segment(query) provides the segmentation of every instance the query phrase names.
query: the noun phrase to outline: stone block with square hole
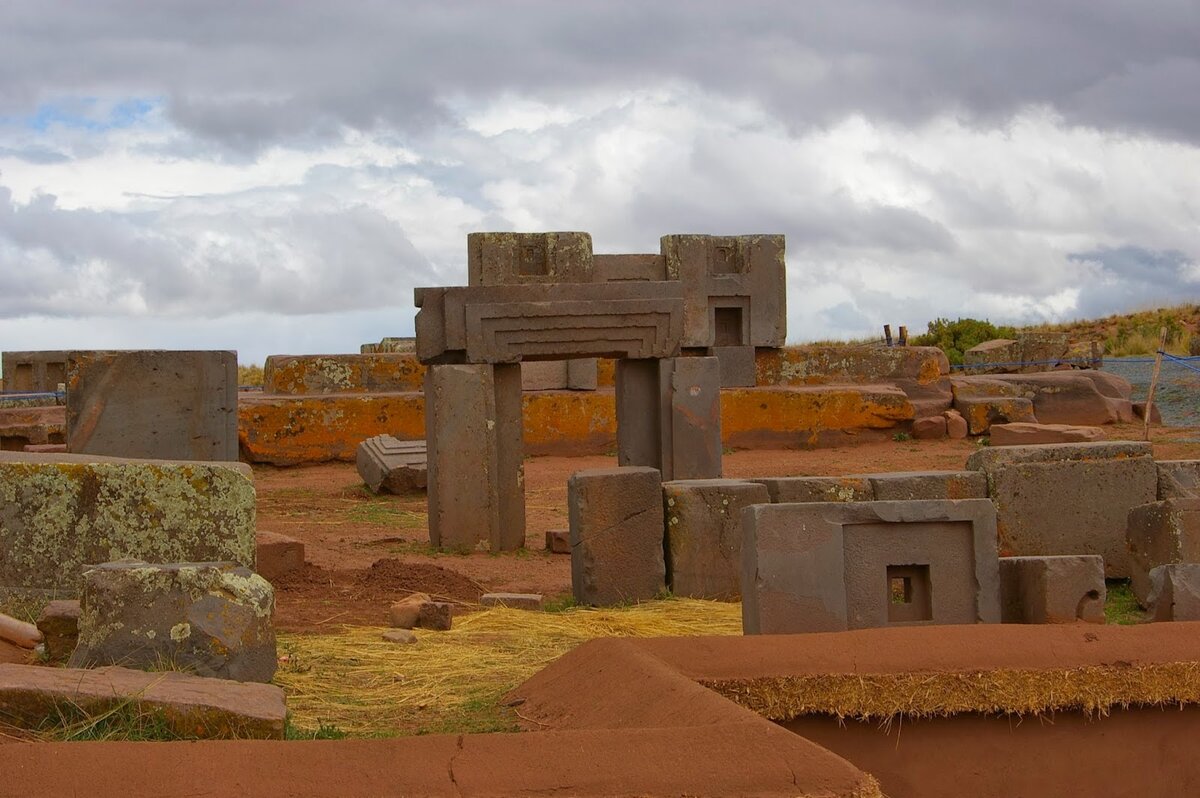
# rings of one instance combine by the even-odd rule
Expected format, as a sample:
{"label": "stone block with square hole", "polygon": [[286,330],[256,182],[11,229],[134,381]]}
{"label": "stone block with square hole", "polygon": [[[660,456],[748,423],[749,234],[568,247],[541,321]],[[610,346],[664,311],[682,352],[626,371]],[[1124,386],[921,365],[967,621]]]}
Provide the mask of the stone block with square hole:
{"label": "stone block with square hole", "polygon": [[568,479],[568,495],[573,593],[576,603],[597,606],[611,606],[655,598],[665,587],[663,503],[661,477],[657,469],[641,467],[619,467],[579,471]]}
{"label": "stone block with square hole", "polygon": [[754,505],[743,510],[743,629],[746,634],[780,634],[846,630],[894,625],[995,623],[1000,621],[1000,597],[995,528],[995,510],[990,501],[977,499]]}
{"label": "stone block with square hole", "polygon": [[666,521],[666,547],[668,582],[674,596],[721,600],[737,600],[741,593],[740,582],[742,546],[742,510],[749,505],[767,503],[769,498],[766,486],[755,482],[721,479],[665,481],[663,487]]}
{"label": "stone block with square hole", "polygon": [[1009,623],[1044,624],[1051,623],[1105,623],[1104,607],[1106,596],[1103,559],[1096,555],[1071,555],[1038,557],[1006,557],[999,560],[1001,588],[1002,622]]}

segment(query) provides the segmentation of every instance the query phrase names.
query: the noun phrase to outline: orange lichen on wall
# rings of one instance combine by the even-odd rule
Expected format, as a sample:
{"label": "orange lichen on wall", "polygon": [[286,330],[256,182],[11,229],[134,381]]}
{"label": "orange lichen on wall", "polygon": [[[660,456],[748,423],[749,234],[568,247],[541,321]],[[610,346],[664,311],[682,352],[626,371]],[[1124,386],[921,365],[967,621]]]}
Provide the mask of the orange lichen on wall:
{"label": "orange lichen on wall", "polygon": [[914,413],[911,403],[903,392],[890,386],[824,386],[799,388],[777,386],[762,388],[727,389],[722,392],[722,431],[725,442],[733,446],[777,445],[797,448],[821,446],[824,442],[823,434],[829,432],[888,429],[913,419]]}
{"label": "orange lichen on wall", "polygon": [[615,394],[609,391],[551,391],[526,393],[523,397],[523,422],[525,449],[528,454],[576,455],[614,453],[616,448],[616,427]]}
{"label": "orange lichen on wall", "polygon": [[268,357],[264,369],[264,392],[268,394],[303,395],[421,391],[426,368],[410,353],[379,353],[374,354],[302,355],[277,355]]}
{"label": "orange lichen on wall", "polygon": [[841,382],[872,383],[911,380],[921,384],[928,384],[949,373],[949,364],[944,352],[934,347],[847,346],[805,346],[774,349],[757,349],[756,354],[757,381],[759,386],[782,385],[817,385]]}

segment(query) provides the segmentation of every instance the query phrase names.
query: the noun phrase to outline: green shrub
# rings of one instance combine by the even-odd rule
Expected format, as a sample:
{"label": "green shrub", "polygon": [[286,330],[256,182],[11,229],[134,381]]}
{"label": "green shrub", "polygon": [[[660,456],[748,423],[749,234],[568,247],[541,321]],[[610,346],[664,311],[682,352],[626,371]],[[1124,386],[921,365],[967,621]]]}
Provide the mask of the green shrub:
{"label": "green shrub", "polygon": [[999,338],[1016,338],[1016,328],[1009,326],[996,326],[987,321],[968,318],[960,318],[953,322],[944,318],[939,318],[928,323],[927,332],[910,340],[911,345],[939,347],[945,352],[951,364],[959,365],[963,364],[963,353],[982,342]]}

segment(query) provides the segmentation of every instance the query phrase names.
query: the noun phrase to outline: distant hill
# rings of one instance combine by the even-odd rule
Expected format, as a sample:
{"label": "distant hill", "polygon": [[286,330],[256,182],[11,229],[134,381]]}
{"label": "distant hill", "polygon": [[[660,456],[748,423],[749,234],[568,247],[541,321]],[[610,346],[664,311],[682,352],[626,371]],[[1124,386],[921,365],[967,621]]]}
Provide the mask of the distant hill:
{"label": "distant hill", "polygon": [[1168,331],[1166,351],[1179,355],[1200,354],[1200,351],[1191,351],[1192,347],[1200,346],[1200,304],[1189,304],[1123,314],[1116,314],[1097,320],[1081,320],[1058,324],[1027,327],[1018,330],[1066,332],[1072,343],[1079,341],[1102,340],[1105,345],[1105,354],[1116,357],[1152,354],[1156,351],[1161,328],[1166,327]]}

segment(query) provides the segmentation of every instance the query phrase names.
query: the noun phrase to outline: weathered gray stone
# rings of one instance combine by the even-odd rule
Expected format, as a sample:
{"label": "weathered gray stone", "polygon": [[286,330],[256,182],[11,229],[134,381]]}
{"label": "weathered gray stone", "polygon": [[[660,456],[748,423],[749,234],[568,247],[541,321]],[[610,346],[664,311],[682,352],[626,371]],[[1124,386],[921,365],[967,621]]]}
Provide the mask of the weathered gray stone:
{"label": "weathered gray stone", "polygon": [[708,351],[708,355],[718,358],[720,369],[721,388],[744,387],[756,387],[757,381],[756,349],[752,346],[713,346]]}
{"label": "weathered gray stone", "polygon": [[521,362],[522,380],[522,390],[527,391],[568,390],[595,390],[597,386],[597,358],[575,358],[564,360],[527,361]]}
{"label": "weathered gray stone", "polygon": [[1158,482],[1158,491],[1157,495],[1160,500],[1178,498],[1200,498],[1200,460],[1160,460],[1156,462]]}
{"label": "weathered gray stone", "polygon": [[263,370],[263,393],[296,396],[316,396],[336,394],[362,394],[412,391],[421,383],[423,368],[416,359],[412,351],[363,354],[305,355],[274,355],[267,357]]}
{"label": "weathered gray stone", "polygon": [[356,453],[357,471],[369,489],[374,493],[382,492],[400,495],[423,490],[427,487],[427,441],[401,441],[390,435],[379,435],[359,443]]}
{"label": "weathered gray stone", "polygon": [[601,282],[636,281],[667,281],[665,260],[661,254],[593,254],[593,265],[595,278]]}
{"label": "weathered gray stone", "polygon": [[682,234],[662,236],[660,246],[669,279],[681,282],[685,290],[683,347],[713,347],[738,346],[781,347],[786,339],[785,241],[782,235],[720,236]]}
{"label": "weathered gray stone", "polygon": [[418,613],[417,626],[421,628],[437,631],[447,631],[452,627],[453,611],[453,604],[447,602],[427,601],[420,604]]}
{"label": "weathered gray stone", "polygon": [[771,503],[853,502],[870,501],[875,499],[873,487],[867,475],[852,475],[848,476],[826,476],[758,478],[751,480],[763,484],[767,487]]}
{"label": "weathered gray stone", "polygon": [[598,363],[597,358],[573,358],[567,360],[567,381],[566,388],[570,390],[587,391],[596,390],[598,385]]}
{"label": "weathered gray stone", "polygon": [[750,505],[770,502],[767,487],[760,483],[737,480],[713,479],[663,482],[666,521],[668,582],[674,596],[736,601],[740,594],[740,582],[742,547],[742,509]]}
{"label": "weathered gray stone", "polygon": [[647,358],[673,357],[678,353],[683,329],[683,287],[677,281],[579,284],[541,284],[439,288],[419,288],[415,290],[417,353],[422,363],[514,363],[524,360],[552,360],[578,357]]}
{"label": "weathered gray stone", "polygon": [[743,563],[742,586],[743,627],[745,634],[783,634],[854,629],[890,625],[1000,622],[1000,607],[994,507],[987,500],[870,502],[752,505],[743,511]]}
{"label": "weathered gray stone", "polygon": [[1168,564],[1155,567],[1149,574],[1151,589],[1148,606],[1150,616],[1153,621],[1200,621],[1200,563],[1189,562]]}
{"label": "weathered gray stone", "polygon": [[264,578],[272,582],[291,573],[298,572],[304,568],[305,560],[305,547],[302,541],[280,534],[258,530],[256,534],[256,560],[255,571]]}
{"label": "weathered gray stone", "polygon": [[249,467],[239,463],[197,463],[129,460],[85,455],[46,455],[0,452],[0,586],[11,590],[42,591],[65,597],[78,595],[82,565],[91,562],[130,558],[154,562],[231,560],[251,567],[255,566],[255,493]]}
{"label": "weathered gray stone", "polygon": [[67,443],[69,452],[123,457],[199,461],[237,461],[239,453],[237,421],[237,353],[226,351],[145,351],[73,353],[68,376],[67,406]]}
{"label": "weathered gray stone", "polygon": [[572,581],[574,597],[578,604],[608,606],[650,599],[661,593],[665,586],[663,502],[660,473],[655,469],[640,466],[579,471],[567,481],[572,557]]}
{"label": "weathered gray stone", "polygon": [[1103,559],[1095,555],[1026,557],[1000,558],[1002,622],[1034,624],[1086,622],[1105,623],[1104,605],[1106,598]]}
{"label": "weathered gray stone", "polygon": [[1002,373],[1016,370],[1019,366],[1021,356],[1019,342],[1009,339],[993,339],[976,345],[963,353],[964,371],[969,374]]}
{"label": "weathered gray stone", "polygon": [[531,233],[501,232],[476,232],[467,235],[468,257],[468,280],[470,286],[485,286],[562,283],[589,283],[594,281],[592,236],[585,232],[553,232]]}
{"label": "weathered gray stone", "polygon": [[146,669],[161,669],[166,665],[202,676],[244,681],[269,682],[275,673],[277,660],[275,636],[271,621],[274,605],[273,589],[267,581],[243,566],[230,563],[185,563],[153,564],[125,561],[92,566],[85,571],[79,623],[79,642],[70,659],[71,668],[113,664]]}
{"label": "weathered gray stone", "polygon": [[411,354],[415,352],[415,337],[385,337],[378,343],[361,344],[359,353],[364,354],[405,353]]}
{"label": "weathered gray stone", "polygon": [[0,705],[4,706],[5,723],[32,729],[46,728],[47,724],[60,722],[64,712],[97,718],[123,706],[138,716],[153,716],[183,738],[242,738],[283,739],[287,714],[284,691],[277,686],[207,678],[176,672],[148,673],[116,666],[84,670],[0,664]]}
{"label": "weathered gray stone", "polygon": [[1183,563],[1200,562],[1200,497],[1169,499],[1135,506],[1128,511],[1126,539],[1129,554],[1131,587],[1142,606],[1148,606],[1152,590],[1150,572],[1158,566]]}
{"label": "weathered gray stone", "polygon": [[37,621],[37,628],[42,632],[45,655],[50,662],[65,662],[70,656],[77,645],[79,633],[80,602],[75,600],[55,600],[48,603],[43,609]]}
{"label": "weathered gray stone", "polygon": [[3,375],[5,392],[54,392],[67,381],[68,362],[73,354],[67,351],[7,351],[0,354],[0,371]]}
{"label": "weathered gray stone", "polygon": [[1021,354],[1022,370],[1028,372],[1041,372],[1053,369],[1067,360],[1069,347],[1067,334],[1058,332],[1022,332],[1016,335]]}
{"label": "weathered gray stone", "polygon": [[1030,445],[1061,443],[1078,443],[1103,441],[1106,437],[1104,432],[1100,427],[1057,424],[1018,423],[992,424],[989,433],[991,446]]}
{"label": "weathered gray stone", "polygon": [[431,367],[426,373],[425,414],[428,454],[428,497],[430,542],[435,547],[465,551],[484,549],[509,552],[524,546],[525,522],[520,368],[516,365],[441,365]]}
{"label": "weathered gray stone", "polygon": [[871,486],[871,496],[874,500],[883,501],[938,500],[949,499],[988,499],[986,478],[982,473],[975,471],[928,471],[924,472],[894,472],[865,475]]}
{"label": "weathered gray stone", "polygon": [[1027,446],[986,447],[970,455],[966,467],[985,472],[989,493],[997,508],[1000,549],[1005,556],[1028,556],[1098,554],[1104,558],[1107,576],[1115,578],[1132,576],[1132,566],[1126,546],[1126,527],[1130,509],[1155,500],[1157,480],[1151,445],[1140,441]]}
{"label": "weathered gray stone", "polygon": [[542,594],[501,593],[485,593],[480,600],[481,605],[487,607],[504,607],[532,611],[538,611],[542,609],[544,600]]}

